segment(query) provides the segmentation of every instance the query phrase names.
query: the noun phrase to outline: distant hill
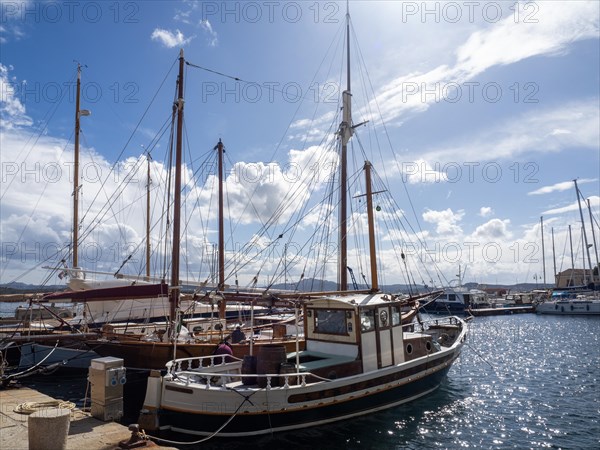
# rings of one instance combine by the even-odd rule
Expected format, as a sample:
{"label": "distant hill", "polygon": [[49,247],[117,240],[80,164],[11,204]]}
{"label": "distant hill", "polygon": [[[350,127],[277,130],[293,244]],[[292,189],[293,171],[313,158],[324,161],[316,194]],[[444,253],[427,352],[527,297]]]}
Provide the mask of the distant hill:
{"label": "distant hill", "polygon": [[60,285],[52,285],[42,286],[23,283],[17,282],[12,282],[5,284],[0,284],[0,295],[9,294],[31,293],[48,292],[52,292],[60,290],[64,290],[64,286]]}

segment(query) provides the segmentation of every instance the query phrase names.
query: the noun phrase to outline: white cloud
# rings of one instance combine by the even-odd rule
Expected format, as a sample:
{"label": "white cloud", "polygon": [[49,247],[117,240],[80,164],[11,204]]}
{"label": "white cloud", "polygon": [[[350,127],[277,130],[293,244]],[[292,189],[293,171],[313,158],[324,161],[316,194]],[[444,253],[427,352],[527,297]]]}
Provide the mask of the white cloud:
{"label": "white cloud", "polygon": [[474,234],[477,238],[488,239],[503,239],[510,238],[511,235],[508,230],[508,225],[510,225],[510,220],[492,219],[486,223],[477,227]]}
{"label": "white cloud", "polygon": [[490,207],[481,207],[479,213],[480,216],[483,217],[487,217],[493,214],[493,209]]}
{"label": "white cloud", "polygon": [[[483,131],[475,135],[469,134],[465,141],[450,147],[433,148],[419,153],[422,158],[429,161],[493,161],[514,158],[529,152],[538,152],[551,153],[574,147],[595,150],[600,146],[600,112],[598,108],[598,99],[591,99],[584,101],[574,102],[549,109],[526,113],[497,124],[492,128]],[[551,131],[558,125],[566,126],[576,131],[569,134],[552,135]]]}
{"label": "white cloud", "polygon": [[211,24],[208,19],[206,19],[199,22],[200,27],[202,28],[207,36],[207,40],[209,47],[213,47],[217,46],[218,42],[218,36],[216,32],[213,28]]}
{"label": "white cloud", "polygon": [[178,46],[183,46],[187,44],[192,40],[194,36],[185,38],[182,32],[178,29],[173,32],[161,28],[157,28],[152,32],[151,39],[160,42],[164,47],[171,48]]}
{"label": "white cloud", "polygon": [[[547,210],[542,213],[542,215],[550,215],[561,214],[580,210],[579,209],[579,205],[577,201],[575,202],[563,207]],[[591,196],[585,200],[589,200],[591,208],[596,208],[600,207],[600,196]],[[585,202],[582,201],[582,208],[587,208],[587,201]]]}
{"label": "white cloud", "polygon": [[554,136],[564,134],[571,134],[571,131],[563,129],[561,129],[557,128],[557,129],[552,130],[550,134]]}
{"label": "white cloud", "polygon": [[0,117],[3,127],[10,128],[17,126],[24,126],[33,124],[31,118],[26,115],[25,107],[17,96],[18,88],[16,90],[17,82],[15,78],[10,79],[9,72],[13,67],[7,67],[0,63]]}
{"label": "white cloud", "polygon": [[422,216],[425,221],[436,225],[436,232],[441,235],[449,235],[461,233],[462,230],[459,224],[464,215],[464,211],[462,210],[455,212],[450,208],[442,211],[427,210]]}
{"label": "white cloud", "polygon": [[[529,192],[528,195],[538,195],[564,191],[572,189],[574,190],[574,185],[573,181],[567,181],[563,182],[560,182],[553,185],[547,186],[542,187],[536,190]],[[578,179],[578,184],[582,184],[594,182],[598,182],[598,179]]]}

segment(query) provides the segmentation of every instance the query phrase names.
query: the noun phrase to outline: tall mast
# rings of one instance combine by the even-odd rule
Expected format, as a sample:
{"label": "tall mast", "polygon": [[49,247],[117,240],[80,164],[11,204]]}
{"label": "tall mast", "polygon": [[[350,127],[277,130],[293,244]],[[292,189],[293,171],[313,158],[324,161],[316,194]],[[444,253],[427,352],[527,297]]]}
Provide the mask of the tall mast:
{"label": "tall mast", "polygon": [[[587,258],[589,266],[590,274],[593,274],[589,249],[586,231],[585,230],[585,225],[583,215],[580,198],[579,191],[576,179],[572,181],[574,181],[576,192],[579,209],[582,226],[584,240],[585,248],[587,254]],[[585,270],[585,260],[584,262],[584,272]]]}
{"label": "tall mast", "polygon": [[544,235],[543,222],[543,217],[542,215],[540,219],[541,233],[542,251],[542,255],[543,275],[543,280],[545,286],[546,284],[546,276],[545,255]]}
{"label": "tall mast", "polygon": [[378,285],[378,280],[375,243],[374,225],[373,208],[371,178],[371,164],[369,161],[365,161],[364,168],[365,170],[366,184],[367,214],[368,220],[369,242],[371,273],[371,290],[375,292],[379,290]]}
{"label": "tall mast", "polygon": [[72,263],[73,267],[78,267],[78,238],[79,216],[78,212],[79,198],[79,146],[80,124],[80,103],[81,69],[81,64],[77,63],[77,70],[76,95],[75,127],[74,150],[74,172],[73,177],[74,181],[73,200],[73,252]]}
{"label": "tall mast", "polygon": [[[594,222],[591,209],[590,199],[588,197],[587,202],[587,203],[590,219],[591,228],[592,232],[592,240],[595,252],[597,270],[599,270],[600,271],[600,264],[599,259],[598,248],[596,242],[596,238],[594,228]],[[593,273],[592,271],[592,276],[594,283],[596,283],[595,276],[594,278]],[[598,274],[600,277],[600,273]]]}
{"label": "tall mast", "polygon": [[343,118],[339,131],[341,139],[340,170],[340,231],[339,246],[340,244],[338,275],[339,277],[339,291],[346,291],[348,286],[347,275],[347,144],[353,134],[351,113],[350,48],[350,23],[349,6],[347,2],[346,24],[347,50],[347,89],[342,93],[343,107]]}
{"label": "tall mast", "polygon": [[150,237],[150,194],[151,178],[150,174],[151,162],[151,158],[150,153],[147,153],[147,173],[146,196],[146,277],[148,281],[151,275],[150,270],[151,248]]}
{"label": "tall mast", "polygon": [[[217,291],[223,291],[225,287],[225,279],[224,258],[225,254],[224,243],[223,192],[223,157],[224,147],[220,138],[218,143],[214,148],[218,153],[218,282]],[[219,309],[219,317],[224,319],[226,310],[224,299],[220,304]]]}
{"label": "tall mast", "polygon": [[181,218],[180,219],[181,196],[182,146],[183,117],[184,109],[184,52],[181,48],[179,59],[178,94],[178,98],[175,105],[177,109],[177,124],[176,147],[175,170],[174,197],[173,230],[172,269],[171,279],[170,302],[171,337],[174,337],[176,332],[176,315],[179,304],[179,297],[180,293],[179,280],[180,238]]}

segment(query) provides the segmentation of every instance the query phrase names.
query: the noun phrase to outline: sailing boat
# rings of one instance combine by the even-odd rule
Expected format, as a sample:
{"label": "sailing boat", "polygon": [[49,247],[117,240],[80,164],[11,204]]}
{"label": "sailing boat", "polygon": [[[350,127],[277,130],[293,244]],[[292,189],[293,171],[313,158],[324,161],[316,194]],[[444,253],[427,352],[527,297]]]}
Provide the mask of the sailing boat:
{"label": "sailing boat", "polygon": [[[256,355],[256,368],[249,364],[252,352],[242,359],[225,355],[175,359],[166,364],[167,373],[163,377],[157,372],[151,372],[139,424],[147,431],[168,430],[184,434],[225,437],[242,437],[312,427],[367,414],[404,403],[429,394],[440,384],[455,360],[459,357],[467,332],[466,323],[458,316],[406,325],[402,323],[401,312],[404,302],[400,297],[380,292],[378,282],[374,225],[371,162],[364,162],[371,276],[371,288],[363,292],[346,290],[345,217],[341,216],[340,291],[336,293],[315,293],[309,298],[297,293],[293,294],[301,302],[304,319],[305,349],[288,352],[284,346],[265,346]],[[353,132],[350,104],[351,98],[348,67],[348,88],[343,94],[344,119],[340,127],[341,149],[340,167],[342,181],[345,174],[346,146]],[[350,16],[347,12],[346,34],[349,55]]]}

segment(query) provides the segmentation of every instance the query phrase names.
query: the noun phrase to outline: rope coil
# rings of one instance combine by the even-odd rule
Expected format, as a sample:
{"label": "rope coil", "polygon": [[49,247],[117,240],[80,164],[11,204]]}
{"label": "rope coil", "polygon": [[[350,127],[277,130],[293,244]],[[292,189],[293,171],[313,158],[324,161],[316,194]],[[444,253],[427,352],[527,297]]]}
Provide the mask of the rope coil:
{"label": "rope coil", "polygon": [[54,400],[56,401],[40,402],[25,402],[20,404],[15,407],[13,411],[20,414],[26,414],[28,415],[45,408],[53,408],[68,409],[72,410],[77,406],[73,403],[68,401],[64,401]]}

